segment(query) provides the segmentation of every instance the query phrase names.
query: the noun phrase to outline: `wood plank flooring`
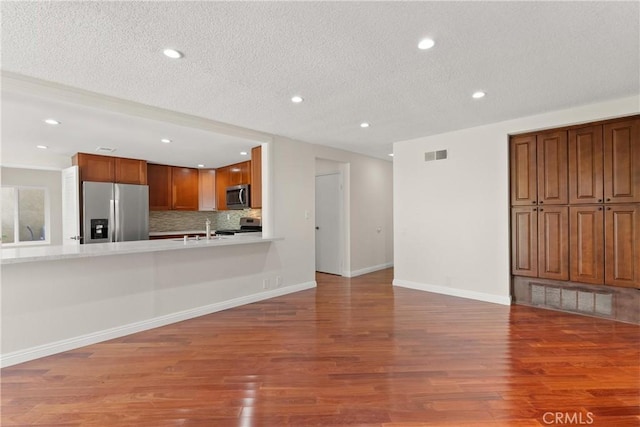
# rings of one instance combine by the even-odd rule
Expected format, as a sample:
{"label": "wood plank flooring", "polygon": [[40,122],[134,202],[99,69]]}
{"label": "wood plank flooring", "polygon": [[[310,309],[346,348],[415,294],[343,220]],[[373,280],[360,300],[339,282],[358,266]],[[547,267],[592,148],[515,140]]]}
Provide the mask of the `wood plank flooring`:
{"label": "wood plank flooring", "polygon": [[350,279],[318,274],[318,288],[229,310],[2,369],[1,426],[33,425],[48,426],[319,426],[534,426],[557,425],[640,426],[640,351],[639,346],[640,326],[520,306],[509,307],[392,287],[392,269]]}

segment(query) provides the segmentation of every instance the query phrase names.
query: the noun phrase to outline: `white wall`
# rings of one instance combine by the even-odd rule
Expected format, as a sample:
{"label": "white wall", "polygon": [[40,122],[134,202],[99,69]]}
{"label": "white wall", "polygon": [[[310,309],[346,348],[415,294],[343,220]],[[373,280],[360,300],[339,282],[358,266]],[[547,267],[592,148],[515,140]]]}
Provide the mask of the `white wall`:
{"label": "white wall", "polygon": [[15,185],[44,187],[48,189],[50,204],[50,236],[52,245],[58,245],[62,244],[62,202],[61,175],[61,171],[1,167],[1,181],[2,185]]}
{"label": "white wall", "polygon": [[[425,290],[506,304],[510,302],[509,230],[508,134],[575,124],[633,114],[640,112],[640,98],[636,96],[532,116],[438,135],[394,143],[394,178],[395,284]],[[424,162],[424,152],[448,149],[448,159],[439,161]]]}

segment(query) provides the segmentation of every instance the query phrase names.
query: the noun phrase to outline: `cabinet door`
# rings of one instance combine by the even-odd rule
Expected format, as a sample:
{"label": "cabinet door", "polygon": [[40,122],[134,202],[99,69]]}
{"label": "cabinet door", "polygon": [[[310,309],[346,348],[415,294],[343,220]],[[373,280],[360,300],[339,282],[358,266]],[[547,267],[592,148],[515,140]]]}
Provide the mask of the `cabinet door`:
{"label": "cabinet door", "polygon": [[147,183],[147,166],[146,161],[134,159],[122,158],[115,158],[115,182],[120,183],[146,185]]}
{"label": "cabinet door", "polygon": [[72,162],[75,165],[79,166],[80,172],[80,180],[83,181],[108,182],[115,182],[115,157],[97,155],[82,153],[78,153],[73,157]]}
{"label": "cabinet door", "polygon": [[621,203],[640,202],[640,118],[608,124],[604,126],[604,195],[606,203]]}
{"label": "cabinet door", "polygon": [[570,280],[578,282],[594,284],[604,284],[604,214],[602,206],[571,206],[570,211]]}
{"label": "cabinet door", "polygon": [[511,138],[510,143],[510,170],[511,192],[511,205],[531,205],[537,203],[536,163],[536,135],[529,136],[516,136]]}
{"label": "cabinet door", "polygon": [[171,174],[172,172],[172,210],[198,210],[198,169],[179,167],[172,167]]}
{"label": "cabinet door", "polygon": [[569,220],[568,207],[544,206],[538,207],[538,277],[559,280],[569,280]]}
{"label": "cabinet door", "polygon": [[569,204],[591,204],[602,203],[604,199],[603,192],[603,139],[602,137],[603,127],[599,125],[569,131],[568,142],[569,164]]}
{"label": "cabinet door", "polygon": [[606,206],[605,215],[605,284],[610,285],[630,287],[640,287],[639,277],[640,273],[640,205],[634,204],[632,205],[618,205]]}
{"label": "cabinet door", "polygon": [[215,210],[216,204],[216,171],[213,169],[198,169],[199,185],[199,210],[206,211]]}
{"label": "cabinet door", "polygon": [[235,164],[228,166],[228,186],[231,186],[245,184],[250,184],[250,161]]}
{"label": "cabinet door", "polygon": [[166,165],[148,164],[147,167],[147,172],[149,191],[149,209],[155,211],[171,210],[171,198],[171,167]]}
{"label": "cabinet door", "polygon": [[250,190],[251,194],[251,208],[261,208],[262,204],[262,165],[261,146],[252,148],[251,154],[251,186]]}
{"label": "cabinet door", "polygon": [[512,227],[512,274],[521,276],[538,277],[538,257],[537,242],[538,238],[537,225],[537,207],[517,207],[512,209],[511,225]]}
{"label": "cabinet door", "polygon": [[226,210],[226,190],[229,185],[229,167],[224,167],[216,169],[216,210]]}
{"label": "cabinet door", "polygon": [[536,157],[537,165],[537,182],[538,204],[547,204],[562,205],[568,203],[568,196],[567,185],[568,181],[567,148],[567,135],[566,131],[557,131],[538,135],[536,139],[537,153]]}

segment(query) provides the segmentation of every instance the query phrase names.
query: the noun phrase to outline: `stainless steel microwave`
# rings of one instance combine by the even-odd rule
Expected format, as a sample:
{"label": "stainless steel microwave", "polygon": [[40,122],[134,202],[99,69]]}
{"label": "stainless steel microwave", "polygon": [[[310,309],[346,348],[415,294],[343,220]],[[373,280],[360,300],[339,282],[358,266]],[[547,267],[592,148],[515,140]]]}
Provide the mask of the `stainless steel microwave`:
{"label": "stainless steel microwave", "polygon": [[227,209],[246,209],[250,208],[250,185],[237,185],[235,186],[227,187],[226,192],[226,201]]}

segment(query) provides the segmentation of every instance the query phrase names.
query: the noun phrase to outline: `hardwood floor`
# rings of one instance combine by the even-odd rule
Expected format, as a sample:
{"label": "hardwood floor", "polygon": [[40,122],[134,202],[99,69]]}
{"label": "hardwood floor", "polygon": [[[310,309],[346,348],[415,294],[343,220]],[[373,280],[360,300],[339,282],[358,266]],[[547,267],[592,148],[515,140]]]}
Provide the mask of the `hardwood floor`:
{"label": "hardwood floor", "polygon": [[520,306],[504,306],[392,287],[392,269],[350,279],[319,274],[317,288],[225,311],[2,369],[2,426],[30,425],[53,426],[87,425],[98,426],[353,426],[534,426],[557,425],[639,426],[640,326]]}

